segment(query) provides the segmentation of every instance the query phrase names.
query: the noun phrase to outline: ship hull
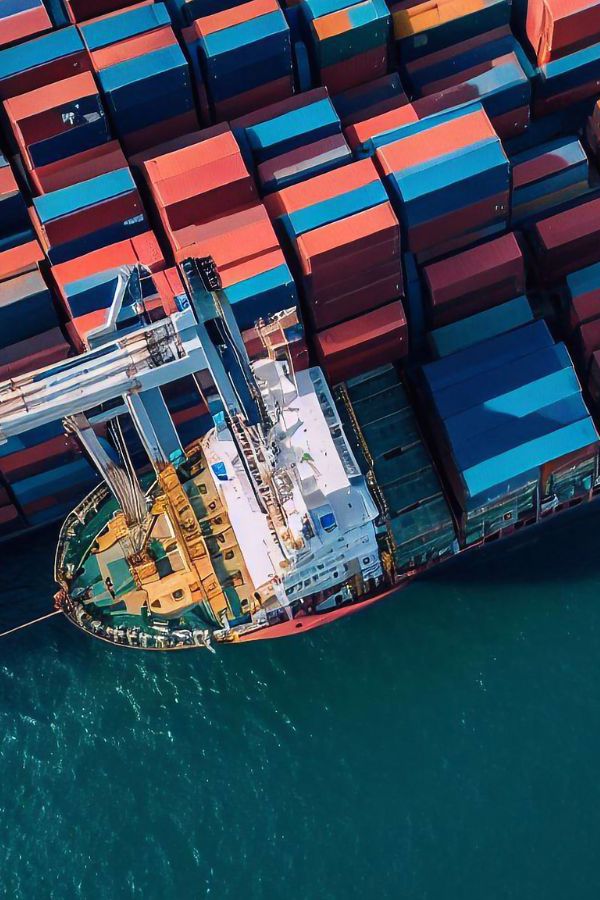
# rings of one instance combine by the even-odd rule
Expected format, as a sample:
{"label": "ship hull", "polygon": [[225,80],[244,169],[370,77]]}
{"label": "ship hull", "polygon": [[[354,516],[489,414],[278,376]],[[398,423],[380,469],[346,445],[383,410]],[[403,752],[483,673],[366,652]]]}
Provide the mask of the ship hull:
{"label": "ship hull", "polygon": [[556,519],[559,514],[570,511],[573,516],[576,509],[581,510],[598,505],[599,494],[593,494],[589,499],[579,498],[549,511],[535,523],[522,529],[511,529],[500,535],[495,535],[469,547],[463,548],[453,555],[444,560],[422,568],[416,569],[405,575],[393,586],[363,600],[358,600],[353,604],[326,612],[299,617],[287,622],[265,627],[259,630],[237,637],[234,643],[279,638],[302,634],[363,610],[381,601],[396,595],[405,589],[417,578],[427,573],[439,570],[453,561],[457,561],[467,555],[472,556],[475,551],[500,542],[503,546],[518,535],[528,536],[536,532],[545,525]]}

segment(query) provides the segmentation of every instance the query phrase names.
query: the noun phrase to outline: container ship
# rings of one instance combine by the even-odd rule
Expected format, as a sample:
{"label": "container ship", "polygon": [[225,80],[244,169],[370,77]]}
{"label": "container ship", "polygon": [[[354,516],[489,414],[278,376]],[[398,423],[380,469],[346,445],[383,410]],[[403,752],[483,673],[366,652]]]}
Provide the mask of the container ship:
{"label": "container ship", "polygon": [[105,642],[149,650],[180,650],[297,634],[353,613],[399,591],[425,570],[593,499],[600,491],[600,0],[556,0],[174,0],[128,4],[121,0],[8,0],[0,6],[0,540],[61,522],[55,562],[56,606],[80,629]]}

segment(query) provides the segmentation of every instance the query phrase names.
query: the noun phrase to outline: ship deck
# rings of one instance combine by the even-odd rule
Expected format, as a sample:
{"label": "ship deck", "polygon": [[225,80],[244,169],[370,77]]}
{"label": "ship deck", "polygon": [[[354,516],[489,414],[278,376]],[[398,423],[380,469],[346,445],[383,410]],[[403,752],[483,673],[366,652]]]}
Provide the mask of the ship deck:
{"label": "ship deck", "polygon": [[[73,571],[69,586],[69,596],[81,606],[78,616],[75,609],[70,609],[71,617],[102,638],[104,629],[125,630],[130,629],[155,637],[162,632],[159,616],[151,623],[143,610],[148,598],[146,592],[138,590],[121,544],[117,540],[104,547],[102,539],[119,508],[117,500],[107,490],[95,491],[90,503],[87,497],[68,519],[63,529],[65,537],[61,565]],[[164,543],[170,536],[160,530],[160,520],[153,530],[150,546],[161,578],[169,577],[178,567],[173,555],[165,552]],[[197,607],[184,612],[178,620],[178,628],[193,631],[206,629],[207,623]],[[150,494],[156,484],[154,475],[150,473],[141,478],[143,488]]]}

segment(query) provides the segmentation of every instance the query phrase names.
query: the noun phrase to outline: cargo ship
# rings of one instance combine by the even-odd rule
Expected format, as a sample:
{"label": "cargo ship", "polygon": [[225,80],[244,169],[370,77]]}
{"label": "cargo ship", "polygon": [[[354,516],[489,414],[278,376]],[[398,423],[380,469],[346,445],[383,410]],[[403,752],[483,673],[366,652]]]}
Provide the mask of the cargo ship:
{"label": "cargo ship", "polygon": [[124,0],[37,0],[0,9],[0,540],[61,522],[55,567],[57,605],[73,623],[100,640],[148,650],[177,650],[296,634],[360,610],[398,591],[433,566],[595,498],[600,489],[598,421],[600,412],[600,3],[593,0],[461,0],[359,0],[176,0],[127,4]]}

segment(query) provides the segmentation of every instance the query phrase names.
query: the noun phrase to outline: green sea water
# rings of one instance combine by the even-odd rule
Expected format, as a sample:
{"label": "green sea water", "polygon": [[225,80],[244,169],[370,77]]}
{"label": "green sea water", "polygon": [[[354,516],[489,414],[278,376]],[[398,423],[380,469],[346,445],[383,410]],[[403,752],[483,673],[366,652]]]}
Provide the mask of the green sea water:
{"label": "green sea water", "polygon": [[[0,893],[4,897],[103,900],[115,898],[282,898],[286,900],[369,898],[419,900],[598,900],[600,887],[600,512],[588,508],[518,539],[454,562],[395,598],[341,622],[300,637],[208,652],[160,655],[110,648],[81,634],[61,618],[0,642]],[[0,626],[45,608],[51,594],[52,533],[1,548]]]}

